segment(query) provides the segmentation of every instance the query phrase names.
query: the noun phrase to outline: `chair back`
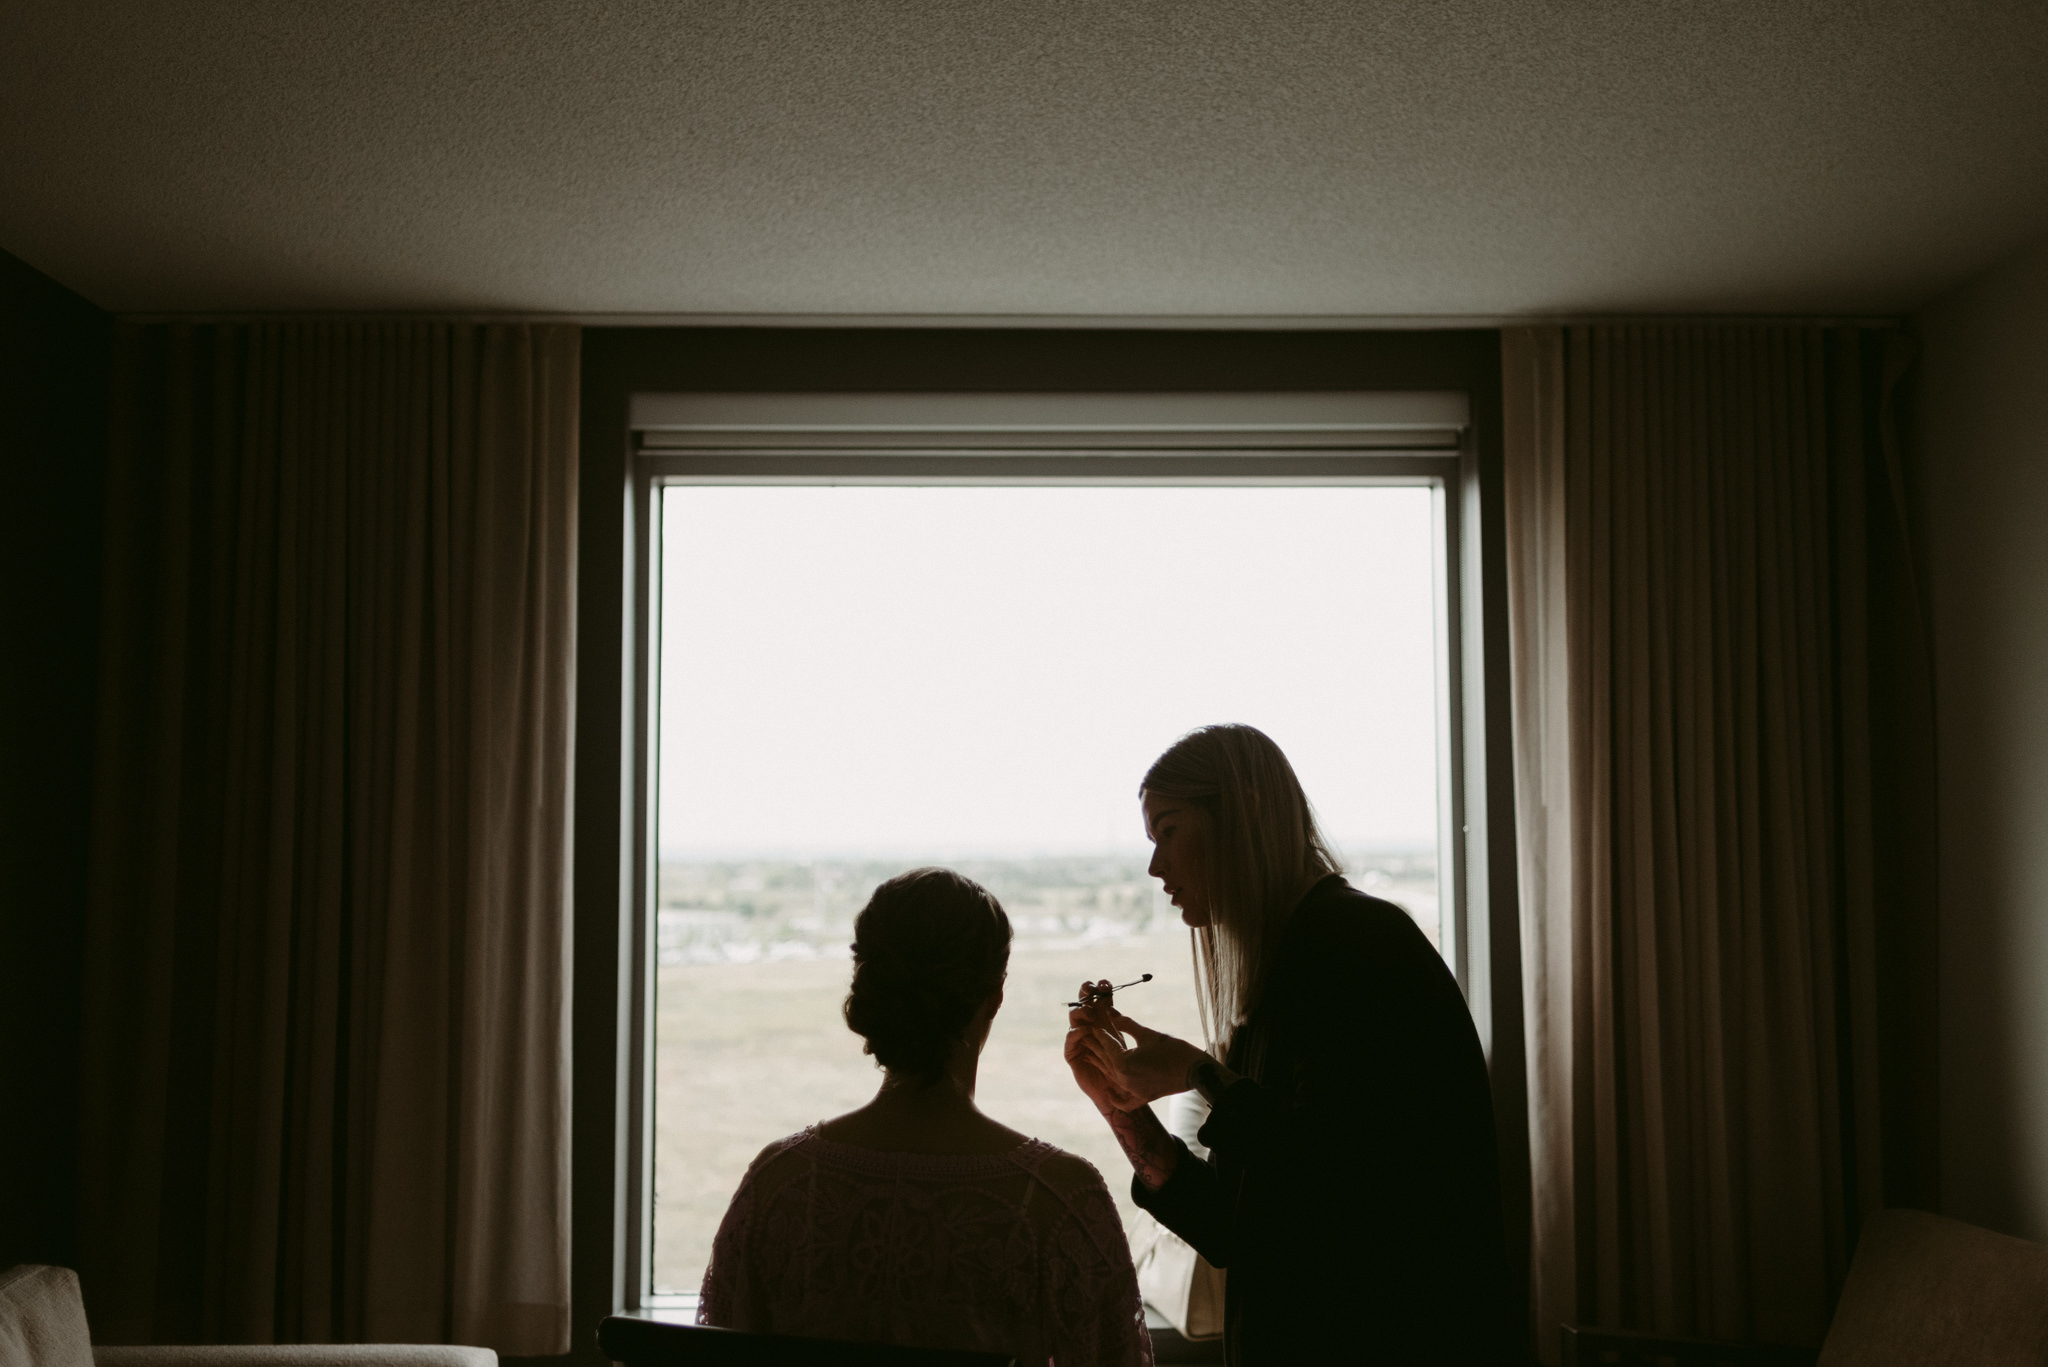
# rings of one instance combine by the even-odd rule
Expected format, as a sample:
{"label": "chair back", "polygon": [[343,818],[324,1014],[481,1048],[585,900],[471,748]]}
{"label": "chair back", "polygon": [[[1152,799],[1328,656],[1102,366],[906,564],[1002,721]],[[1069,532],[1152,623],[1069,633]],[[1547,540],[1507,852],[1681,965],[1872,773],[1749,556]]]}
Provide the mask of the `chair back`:
{"label": "chair back", "polygon": [[1887,1209],[1866,1225],[1819,1359],[1819,1367],[2038,1367],[2048,1362],[2048,1248],[1925,1212]]}
{"label": "chair back", "polygon": [[907,1347],[751,1333],[705,1326],[677,1325],[615,1315],[604,1320],[598,1331],[598,1343],[610,1360],[631,1367],[1016,1367],[1014,1358],[998,1353]]}
{"label": "chair back", "polygon": [[78,1279],[72,1269],[24,1263],[0,1273],[0,1367],[93,1367],[93,1352]]}

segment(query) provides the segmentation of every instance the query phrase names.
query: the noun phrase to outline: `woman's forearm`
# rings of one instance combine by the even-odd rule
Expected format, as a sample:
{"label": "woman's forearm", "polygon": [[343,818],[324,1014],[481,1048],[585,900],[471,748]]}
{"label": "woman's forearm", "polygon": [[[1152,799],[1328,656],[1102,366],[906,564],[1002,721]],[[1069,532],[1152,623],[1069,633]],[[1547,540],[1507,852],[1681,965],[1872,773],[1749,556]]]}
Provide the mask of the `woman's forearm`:
{"label": "woman's forearm", "polygon": [[1149,1189],[1157,1190],[1170,1178],[1178,1160],[1178,1147],[1148,1104],[1129,1111],[1112,1111],[1105,1117],[1140,1181]]}

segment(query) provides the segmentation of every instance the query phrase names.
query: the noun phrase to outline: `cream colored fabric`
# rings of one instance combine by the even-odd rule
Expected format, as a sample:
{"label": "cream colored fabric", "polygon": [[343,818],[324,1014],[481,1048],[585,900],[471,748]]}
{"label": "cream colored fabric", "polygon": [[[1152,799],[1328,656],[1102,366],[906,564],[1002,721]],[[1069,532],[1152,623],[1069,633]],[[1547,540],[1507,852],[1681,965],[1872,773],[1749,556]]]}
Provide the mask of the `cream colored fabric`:
{"label": "cream colored fabric", "polygon": [[93,1367],[93,1353],[77,1275],[68,1268],[22,1263],[0,1274],[0,1367]]}
{"label": "cream colored fabric", "polygon": [[1873,456],[1862,423],[1870,342],[1851,330],[1785,327],[1612,327],[1513,329],[1504,338],[1507,527],[1533,1197],[1533,1312],[1541,1353],[1555,1360],[1558,1324],[1573,1323],[1730,1339],[1817,1344],[1826,1328],[1858,1212],[1876,1209],[1882,1189],[1873,1023],[1863,463]]}
{"label": "cream colored fabric", "polygon": [[1577,1247],[1572,1076],[1574,998],[1572,992],[1573,824],[1565,531],[1563,337],[1560,329],[1511,329],[1503,335],[1505,468],[1511,659],[1519,895],[1522,935],[1531,1169],[1531,1303],[1540,1348],[1554,1361],[1556,1325],[1577,1322]]}
{"label": "cream colored fabric", "polygon": [[458,1342],[529,1356],[568,1348],[567,883],[579,336],[574,328],[429,324],[269,324],[123,328],[116,346],[92,905],[88,924],[80,1261],[101,1336],[112,1343]]}
{"label": "cream colored fabric", "polygon": [[[1195,1342],[1217,1339],[1223,1336],[1227,1272],[1210,1264],[1184,1240],[1142,1210],[1134,1213],[1127,1234],[1141,1294],[1146,1304],[1164,1316],[1183,1337]],[[1166,1129],[1185,1144],[1196,1157],[1206,1159],[1210,1153],[1198,1135],[1211,1110],[1201,1093],[1190,1090],[1166,1098],[1162,1104]]]}
{"label": "cream colored fabric", "polygon": [[216,1345],[103,1347],[93,1350],[93,1367],[497,1367],[497,1355],[489,1349],[448,1345],[367,1344],[363,1345],[306,1344],[302,1345]]}
{"label": "cream colored fabric", "polygon": [[1177,1332],[1192,1342],[1219,1339],[1224,1331],[1225,1271],[1211,1266],[1193,1247],[1144,1211],[1135,1213],[1127,1233],[1139,1289],[1145,1304],[1165,1317]]}
{"label": "cream colored fabric", "polygon": [[1921,1211],[1889,1210],[1867,1225],[1820,1357],[1820,1367],[2037,1367],[2048,1362],[2048,1248]]}

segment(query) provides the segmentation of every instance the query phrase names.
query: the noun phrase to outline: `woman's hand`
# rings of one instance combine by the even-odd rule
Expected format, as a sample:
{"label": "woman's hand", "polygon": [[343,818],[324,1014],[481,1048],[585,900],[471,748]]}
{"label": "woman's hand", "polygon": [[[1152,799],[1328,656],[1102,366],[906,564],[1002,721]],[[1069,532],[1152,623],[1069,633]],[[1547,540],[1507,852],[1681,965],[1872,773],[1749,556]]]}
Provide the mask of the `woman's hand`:
{"label": "woman's hand", "polygon": [[1108,1003],[1107,980],[1097,983],[1083,982],[1078,999],[1082,1004],[1070,1010],[1070,1029],[1065,1041],[1064,1054],[1078,1086],[1106,1118],[1130,1109],[1114,1070],[1104,1068],[1100,1058],[1098,1036],[1106,1035],[1116,1051],[1123,1050],[1122,1040],[1113,1034],[1115,1012]]}
{"label": "woman's hand", "polygon": [[[1131,1163],[1140,1182],[1155,1191],[1170,1179],[1178,1163],[1180,1149],[1149,1108],[1150,1099],[1184,1089],[1188,1066],[1202,1052],[1183,1041],[1145,1029],[1113,1010],[1109,981],[1083,984],[1078,999],[1085,1004],[1072,1010],[1064,1054],[1079,1086],[1101,1112]],[[1172,1067],[1172,1057],[1185,1054],[1172,1083],[1159,1090],[1148,1092],[1146,1086]],[[1136,1047],[1126,1046],[1119,1031],[1138,1039]]]}
{"label": "woman's hand", "polygon": [[[1080,998],[1085,1004],[1070,1011],[1070,1027],[1064,1053],[1078,1085],[1104,1115],[1135,1110],[1157,1098],[1186,1090],[1188,1070],[1205,1052],[1189,1042],[1147,1028],[1116,1011],[1104,983],[1083,983]],[[1128,1034],[1135,1043],[1126,1046],[1123,1036]]]}

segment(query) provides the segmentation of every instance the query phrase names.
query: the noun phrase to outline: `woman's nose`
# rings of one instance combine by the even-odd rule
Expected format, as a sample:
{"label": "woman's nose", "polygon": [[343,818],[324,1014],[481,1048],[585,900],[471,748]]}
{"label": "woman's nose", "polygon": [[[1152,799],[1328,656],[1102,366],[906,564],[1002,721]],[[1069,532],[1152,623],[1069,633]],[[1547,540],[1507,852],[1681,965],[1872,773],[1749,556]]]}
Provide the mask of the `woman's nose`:
{"label": "woman's nose", "polygon": [[1164,881],[1164,861],[1161,853],[1156,846],[1148,864],[1147,875]]}

